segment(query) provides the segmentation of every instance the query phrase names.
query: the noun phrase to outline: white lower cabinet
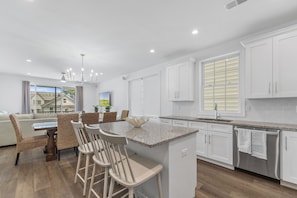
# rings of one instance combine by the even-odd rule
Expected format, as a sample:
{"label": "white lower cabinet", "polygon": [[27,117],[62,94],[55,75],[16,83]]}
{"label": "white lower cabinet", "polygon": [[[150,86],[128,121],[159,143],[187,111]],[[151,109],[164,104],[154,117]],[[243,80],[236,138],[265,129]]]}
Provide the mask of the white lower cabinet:
{"label": "white lower cabinet", "polygon": [[188,121],[182,120],[173,120],[172,123],[173,126],[186,127],[188,127]]}
{"label": "white lower cabinet", "polygon": [[190,122],[188,127],[200,129],[196,136],[197,140],[196,153],[198,157],[203,159],[208,160],[219,165],[226,165],[226,167],[233,169],[233,132],[233,125],[227,125],[210,123],[194,122]]}
{"label": "white lower cabinet", "polygon": [[[281,134],[281,176],[282,184],[291,187],[297,188],[297,154],[296,156],[297,150],[297,132],[287,131],[282,131]],[[295,186],[293,186],[289,185],[291,184]]]}

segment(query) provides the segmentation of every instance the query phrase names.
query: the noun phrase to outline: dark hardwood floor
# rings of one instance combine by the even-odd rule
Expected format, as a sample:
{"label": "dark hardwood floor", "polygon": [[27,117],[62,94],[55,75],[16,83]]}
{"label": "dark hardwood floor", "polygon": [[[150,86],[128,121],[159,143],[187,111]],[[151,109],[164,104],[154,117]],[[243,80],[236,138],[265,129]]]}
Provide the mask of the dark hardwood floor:
{"label": "dark hardwood floor", "polygon": [[[45,162],[45,157],[41,149],[36,149],[32,151],[21,153],[18,166],[14,166],[15,154],[15,146],[0,148],[0,198],[37,198],[41,197],[46,198],[71,198],[82,197],[82,185],[79,181],[76,185],[73,181],[77,158],[74,151],[70,150],[62,152],[60,161]],[[201,161],[197,161],[198,168],[198,172],[196,196],[198,198],[210,197],[227,198],[243,198],[247,197],[254,198],[289,198],[297,197],[297,191],[284,187],[280,186],[278,182],[259,177],[239,171],[233,171]]]}

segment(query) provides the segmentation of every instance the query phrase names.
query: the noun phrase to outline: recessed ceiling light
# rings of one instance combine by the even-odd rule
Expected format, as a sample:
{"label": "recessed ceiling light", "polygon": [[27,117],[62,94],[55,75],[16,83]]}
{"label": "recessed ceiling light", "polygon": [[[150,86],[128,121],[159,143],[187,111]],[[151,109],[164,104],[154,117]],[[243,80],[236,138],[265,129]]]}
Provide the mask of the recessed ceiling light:
{"label": "recessed ceiling light", "polygon": [[31,75],[30,71],[29,73],[28,71],[27,75]]}
{"label": "recessed ceiling light", "polygon": [[155,51],[156,50],[152,49],[151,48],[150,53],[155,53]]}
{"label": "recessed ceiling light", "polygon": [[199,33],[198,29],[193,29],[192,32],[193,35],[197,35]]}
{"label": "recessed ceiling light", "polygon": [[27,59],[26,62],[31,63],[33,61],[31,59]]}
{"label": "recessed ceiling light", "polygon": [[102,71],[100,74],[101,75],[103,75]]}

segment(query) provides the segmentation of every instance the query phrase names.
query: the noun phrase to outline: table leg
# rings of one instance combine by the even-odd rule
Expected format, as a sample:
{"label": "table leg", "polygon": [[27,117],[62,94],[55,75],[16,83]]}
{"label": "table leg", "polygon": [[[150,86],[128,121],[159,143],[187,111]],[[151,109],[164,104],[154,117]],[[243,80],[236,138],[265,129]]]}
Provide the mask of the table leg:
{"label": "table leg", "polygon": [[50,161],[55,160],[57,159],[55,149],[54,135],[56,131],[57,130],[55,130],[51,129],[53,130],[48,130],[47,132],[49,136],[48,141],[47,148],[47,152],[46,161]]}

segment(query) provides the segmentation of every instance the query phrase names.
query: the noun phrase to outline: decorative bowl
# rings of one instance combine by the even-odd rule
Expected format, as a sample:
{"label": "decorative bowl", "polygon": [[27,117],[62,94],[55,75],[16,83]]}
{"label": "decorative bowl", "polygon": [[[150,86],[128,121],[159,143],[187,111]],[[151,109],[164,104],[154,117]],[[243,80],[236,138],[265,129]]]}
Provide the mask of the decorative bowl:
{"label": "decorative bowl", "polygon": [[148,121],[149,121],[149,119],[145,117],[133,118],[129,118],[128,116],[125,120],[130,124],[134,126],[135,128],[139,128]]}

